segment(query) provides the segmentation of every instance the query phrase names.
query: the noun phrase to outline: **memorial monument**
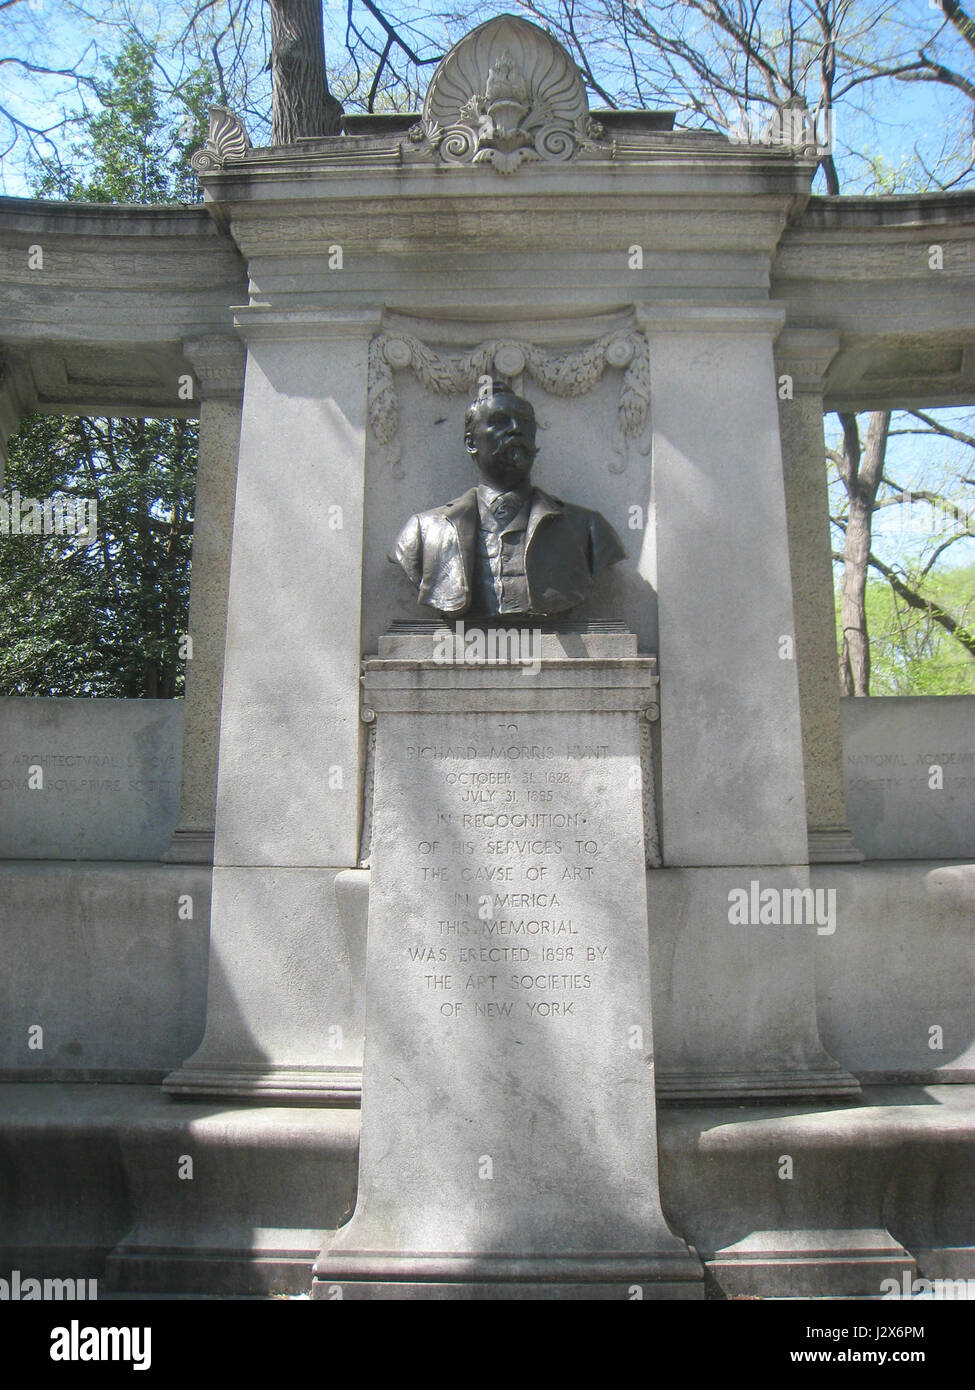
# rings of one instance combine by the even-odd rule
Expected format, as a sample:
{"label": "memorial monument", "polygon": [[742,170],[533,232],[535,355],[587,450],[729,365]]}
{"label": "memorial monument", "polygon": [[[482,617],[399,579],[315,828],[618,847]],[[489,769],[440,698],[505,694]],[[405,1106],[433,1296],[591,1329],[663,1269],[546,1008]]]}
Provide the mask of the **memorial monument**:
{"label": "memorial monument", "polygon": [[[376,722],[360,1171],[356,1212],[315,1265],[313,1296],[321,1298],[702,1297],[702,1265],[665,1224],[658,1193],[643,811],[649,769],[641,767],[640,721],[655,714],[655,662],[637,654],[635,635],[593,627],[508,632],[501,662],[472,658],[467,639],[453,652],[422,632],[380,638],[378,658],[364,663],[364,701]],[[410,518],[391,552],[429,605],[494,621],[548,618],[578,605],[596,574],[625,555],[616,533],[600,513],[561,502],[529,484],[536,449],[534,408],[511,390],[489,382],[465,415],[465,441],[481,482],[457,501]]]}
{"label": "memorial monument", "polygon": [[[136,208],[0,199],[0,437],[29,410],[200,416],[186,703],[2,699],[4,1020],[0,1250],[22,1274],[94,1276],[119,1293],[307,1293],[319,1298],[519,1298],[879,1295],[889,1277],[975,1275],[971,932],[975,886],[968,700],[839,701],[822,412],[975,400],[975,196],[965,192],[864,200],[811,196],[817,151],[674,128],[672,112],[591,111],[581,73],[555,38],[519,17],[499,15],[458,41],[433,74],[420,113],[350,117],[340,135],[254,149],[239,118],[218,107],[195,160],[204,206]],[[927,768],[938,761],[945,787],[929,794]]]}

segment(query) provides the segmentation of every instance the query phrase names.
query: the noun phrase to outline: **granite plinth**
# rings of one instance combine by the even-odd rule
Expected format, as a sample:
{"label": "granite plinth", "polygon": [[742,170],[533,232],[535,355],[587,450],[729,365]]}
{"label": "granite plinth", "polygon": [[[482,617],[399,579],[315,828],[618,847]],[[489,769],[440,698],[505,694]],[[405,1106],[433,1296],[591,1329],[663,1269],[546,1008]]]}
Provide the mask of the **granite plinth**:
{"label": "granite plinth", "polygon": [[663,1220],[658,1191],[639,724],[654,691],[654,662],[635,655],[541,659],[534,670],[509,663],[438,662],[428,657],[382,658],[366,662],[364,699],[377,716],[372,872],[366,978],[367,1012],[358,1203],[353,1218],[324,1249],[315,1267],[314,1297],[429,1297],[585,1297],[702,1296],[701,1264]]}

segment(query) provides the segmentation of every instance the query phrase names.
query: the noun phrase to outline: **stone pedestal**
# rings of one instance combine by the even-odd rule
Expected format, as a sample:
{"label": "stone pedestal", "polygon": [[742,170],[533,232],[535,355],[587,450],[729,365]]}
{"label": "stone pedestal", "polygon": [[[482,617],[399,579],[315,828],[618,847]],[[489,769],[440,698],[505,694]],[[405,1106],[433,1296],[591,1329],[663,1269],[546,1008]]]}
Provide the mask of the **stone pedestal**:
{"label": "stone pedestal", "polygon": [[314,1269],[317,1298],[701,1297],[701,1265],[665,1223],[659,1202],[639,723],[654,696],[654,661],[636,654],[635,637],[540,634],[519,649],[524,664],[439,661],[436,639],[426,639],[426,657],[389,655],[403,639],[387,639],[365,667],[365,700],[377,723],[367,971],[367,1020],[358,1201],[352,1220],[323,1251]]}

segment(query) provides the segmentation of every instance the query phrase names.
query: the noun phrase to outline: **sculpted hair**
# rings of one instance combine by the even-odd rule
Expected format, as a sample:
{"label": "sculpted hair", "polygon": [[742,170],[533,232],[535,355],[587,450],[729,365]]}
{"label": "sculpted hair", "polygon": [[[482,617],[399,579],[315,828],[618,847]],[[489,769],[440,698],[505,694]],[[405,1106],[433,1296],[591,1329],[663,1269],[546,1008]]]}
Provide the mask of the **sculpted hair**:
{"label": "sculpted hair", "polygon": [[496,386],[488,393],[475,399],[467,409],[464,420],[464,432],[465,438],[470,434],[477,417],[479,409],[489,400],[499,397],[506,397],[527,404],[534,417],[534,408],[527,398],[519,396],[512,388],[502,383]]}

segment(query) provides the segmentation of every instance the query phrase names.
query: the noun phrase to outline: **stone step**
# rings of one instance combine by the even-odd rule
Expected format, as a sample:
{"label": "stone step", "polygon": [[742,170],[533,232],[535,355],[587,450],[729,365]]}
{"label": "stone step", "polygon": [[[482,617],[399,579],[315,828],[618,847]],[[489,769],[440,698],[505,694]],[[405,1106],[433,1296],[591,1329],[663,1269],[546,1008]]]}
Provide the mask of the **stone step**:
{"label": "stone step", "polygon": [[[23,1083],[0,1085],[0,1279],[98,1279],[98,1295],[258,1296],[307,1294],[312,1265],[324,1241],[350,1214],[355,1199],[359,1114],[355,1109],[172,1101],[149,1086]],[[883,1297],[883,1279],[975,1281],[975,1085],[866,1087],[856,1103],[731,1106],[665,1105],[658,1113],[661,1198],[669,1224],[697,1251],[707,1268],[709,1297]],[[919,1283],[920,1297],[939,1297],[937,1282],[932,1292]]]}
{"label": "stone step", "polygon": [[25,1278],[97,1278],[105,1292],[268,1294],[306,1292],[312,1265],[326,1233],[342,1223],[355,1203],[359,1112],[349,1109],[172,1101],[153,1086],[12,1084],[0,1088],[0,1276],[17,1268]]}

